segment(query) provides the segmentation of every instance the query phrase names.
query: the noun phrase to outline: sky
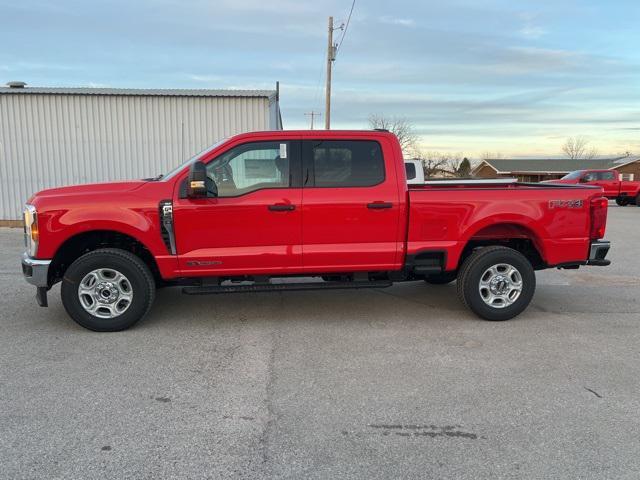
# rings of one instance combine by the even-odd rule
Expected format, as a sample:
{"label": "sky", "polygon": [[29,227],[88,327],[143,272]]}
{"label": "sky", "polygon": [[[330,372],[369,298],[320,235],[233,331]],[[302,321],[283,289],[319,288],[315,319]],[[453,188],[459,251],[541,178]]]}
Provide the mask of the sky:
{"label": "sky", "polygon": [[[562,144],[568,136],[583,136],[604,156],[630,151],[640,156],[640,0],[414,0],[410,1],[356,0],[351,20],[338,52],[333,71],[332,128],[367,128],[370,114],[404,118],[413,125],[423,150],[461,153],[476,158],[487,152],[508,156],[560,156]],[[152,1],[0,0],[0,83],[19,79],[33,86],[97,86],[143,88],[273,88],[279,80],[284,128],[309,128],[309,111],[323,112],[328,15],[334,15],[336,25],[346,22],[352,0],[160,0]],[[344,31],[335,31],[337,41]]]}

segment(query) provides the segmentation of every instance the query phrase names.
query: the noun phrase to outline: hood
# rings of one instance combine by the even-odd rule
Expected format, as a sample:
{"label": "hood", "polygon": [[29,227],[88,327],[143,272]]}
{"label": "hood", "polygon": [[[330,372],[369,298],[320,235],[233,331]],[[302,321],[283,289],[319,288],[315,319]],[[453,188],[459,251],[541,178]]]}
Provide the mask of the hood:
{"label": "hood", "polygon": [[38,199],[79,195],[87,195],[107,193],[119,194],[134,191],[148,182],[140,179],[140,181],[133,181],[111,182],[78,185],[46,189],[38,192],[31,197],[28,202],[31,203],[33,200]]}

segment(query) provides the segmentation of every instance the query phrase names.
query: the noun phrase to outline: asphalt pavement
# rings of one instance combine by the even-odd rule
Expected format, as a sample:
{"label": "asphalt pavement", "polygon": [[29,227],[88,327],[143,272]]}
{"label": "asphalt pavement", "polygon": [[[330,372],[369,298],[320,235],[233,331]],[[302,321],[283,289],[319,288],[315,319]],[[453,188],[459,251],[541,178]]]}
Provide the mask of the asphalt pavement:
{"label": "asphalt pavement", "polygon": [[573,271],[539,271],[538,288],[530,308],[516,319],[498,324],[477,319],[457,302],[454,285],[430,286],[420,282],[398,284],[388,289],[235,294],[189,297],[175,289],[161,290],[149,315],[130,331],[109,334],[86,331],[66,315],[59,298],[59,285],[50,292],[48,309],[35,305],[33,288],[23,280],[19,263],[23,233],[18,229],[0,229],[0,478],[84,479],[167,478],[300,478],[575,479],[639,479],[640,472],[640,207],[610,208],[607,238],[613,242],[610,268],[591,267]]}

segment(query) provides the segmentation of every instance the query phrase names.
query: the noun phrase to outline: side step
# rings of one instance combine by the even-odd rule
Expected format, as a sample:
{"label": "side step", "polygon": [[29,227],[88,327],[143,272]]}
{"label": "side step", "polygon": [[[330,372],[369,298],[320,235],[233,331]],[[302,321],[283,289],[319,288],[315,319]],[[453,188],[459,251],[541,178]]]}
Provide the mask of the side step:
{"label": "side step", "polygon": [[219,285],[193,286],[183,287],[182,293],[189,295],[198,295],[228,293],[258,292],[279,291],[321,290],[326,289],[349,289],[372,288],[385,288],[391,286],[392,282],[384,280],[382,281],[366,281],[338,282],[330,281],[302,283],[263,283],[243,285]]}

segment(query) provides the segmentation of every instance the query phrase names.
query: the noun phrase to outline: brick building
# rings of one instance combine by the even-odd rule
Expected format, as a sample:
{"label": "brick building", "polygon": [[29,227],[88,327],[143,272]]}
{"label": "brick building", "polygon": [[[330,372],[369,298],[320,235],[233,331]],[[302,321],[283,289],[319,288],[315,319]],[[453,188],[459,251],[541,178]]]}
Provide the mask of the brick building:
{"label": "brick building", "polygon": [[559,159],[488,159],[483,161],[472,170],[472,176],[480,178],[515,177],[524,182],[538,182],[544,180],[560,178],[572,171],[590,169],[601,169],[618,170],[624,180],[640,180],[640,157],[620,157],[616,158],[578,159],[574,160],[565,158]]}

